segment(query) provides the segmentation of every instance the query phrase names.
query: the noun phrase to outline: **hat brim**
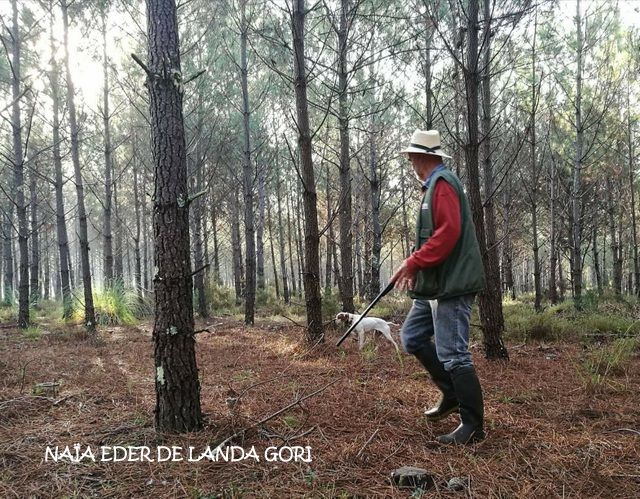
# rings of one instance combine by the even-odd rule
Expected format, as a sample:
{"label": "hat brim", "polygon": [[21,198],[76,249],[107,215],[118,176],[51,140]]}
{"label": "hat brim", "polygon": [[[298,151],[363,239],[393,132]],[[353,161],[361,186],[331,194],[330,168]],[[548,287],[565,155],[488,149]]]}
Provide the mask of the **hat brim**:
{"label": "hat brim", "polygon": [[404,154],[413,153],[431,155],[438,156],[451,159],[451,156],[448,155],[441,152],[429,152],[419,148],[409,146],[409,147],[406,148],[400,151],[400,154]]}

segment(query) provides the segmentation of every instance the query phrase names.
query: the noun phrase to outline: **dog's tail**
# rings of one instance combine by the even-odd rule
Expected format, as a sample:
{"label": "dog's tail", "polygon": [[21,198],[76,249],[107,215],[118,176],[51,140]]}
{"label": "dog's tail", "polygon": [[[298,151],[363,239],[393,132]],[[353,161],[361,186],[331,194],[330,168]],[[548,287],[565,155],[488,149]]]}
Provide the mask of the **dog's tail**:
{"label": "dog's tail", "polygon": [[400,324],[397,324],[393,322],[385,321],[388,325],[398,326]]}

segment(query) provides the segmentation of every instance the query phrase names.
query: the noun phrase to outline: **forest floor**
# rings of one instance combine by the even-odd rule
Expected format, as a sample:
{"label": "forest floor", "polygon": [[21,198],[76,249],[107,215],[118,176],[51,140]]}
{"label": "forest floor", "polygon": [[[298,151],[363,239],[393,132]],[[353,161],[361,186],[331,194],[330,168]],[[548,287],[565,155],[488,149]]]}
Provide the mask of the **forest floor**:
{"label": "forest floor", "polygon": [[[263,321],[250,328],[229,317],[213,319],[213,332],[197,334],[197,354],[202,386],[201,399],[207,423],[202,431],[185,436],[159,436],[153,429],[154,388],[151,326],[101,328],[102,344],[82,339],[76,332],[52,328],[31,339],[5,324],[0,330],[0,497],[420,497],[422,492],[394,488],[389,482],[389,472],[405,464],[425,468],[436,480],[424,497],[640,497],[640,364],[636,353],[626,371],[594,386],[582,375],[583,347],[576,343],[509,343],[510,361],[505,363],[485,361],[476,342],[471,346],[485,395],[487,439],[468,447],[443,447],[434,442],[435,436],[451,431],[458,423],[455,415],[431,425],[420,416],[425,407],[437,399],[437,392],[413,357],[403,354],[400,360],[383,337],[360,353],[355,342],[348,341],[343,350],[333,347],[340,331],[329,331],[327,343],[309,351],[300,344],[301,330],[294,325]],[[250,459],[237,462],[100,462],[99,446],[158,446],[195,447],[194,457],[241,429],[246,428],[332,382],[326,389],[252,430],[233,443],[248,450],[255,445],[260,462]],[[312,463],[267,462],[263,457],[267,446],[311,446]],[[97,459],[78,462],[45,462],[46,446],[72,446],[91,446]],[[49,380],[60,383],[57,393],[33,395],[32,386]],[[453,477],[469,477],[469,486],[462,492],[450,492],[445,485]],[[231,408],[229,397],[240,398]]]}

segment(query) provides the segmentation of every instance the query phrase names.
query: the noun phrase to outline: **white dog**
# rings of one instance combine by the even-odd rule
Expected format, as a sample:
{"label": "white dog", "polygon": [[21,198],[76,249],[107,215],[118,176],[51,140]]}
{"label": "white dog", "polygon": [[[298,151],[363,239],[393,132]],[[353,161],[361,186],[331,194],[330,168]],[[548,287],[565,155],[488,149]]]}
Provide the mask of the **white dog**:
{"label": "white dog", "polygon": [[[366,332],[373,331],[379,331],[393,344],[396,350],[398,350],[398,346],[392,337],[389,325],[395,325],[395,324],[387,322],[379,318],[371,317],[366,317],[359,322],[354,331],[358,333],[359,350],[361,350],[364,345],[364,336]],[[336,324],[350,326],[362,316],[344,312],[340,312],[336,316],[335,320]]]}

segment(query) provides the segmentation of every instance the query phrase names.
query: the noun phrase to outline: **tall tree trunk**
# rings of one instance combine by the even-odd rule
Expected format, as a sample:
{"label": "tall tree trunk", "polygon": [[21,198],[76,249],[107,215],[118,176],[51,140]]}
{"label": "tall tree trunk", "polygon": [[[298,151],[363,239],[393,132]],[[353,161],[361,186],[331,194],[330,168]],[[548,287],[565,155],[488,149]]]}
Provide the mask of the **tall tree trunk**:
{"label": "tall tree trunk", "polygon": [[[51,290],[50,292],[51,284],[50,280],[51,278],[50,247],[51,242],[50,239],[50,232],[48,228],[45,232],[45,240],[44,245],[45,249],[44,256],[43,281],[44,281],[43,288],[43,299],[46,301],[50,300],[51,296]],[[58,297],[54,295],[54,299]]]}
{"label": "tall tree trunk", "polygon": [[299,155],[301,166],[301,179],[303,186],[303,196],[305,231],[305,252],[303,280],[304,285],[307,320],[306,339],[308,343],[313,344],[323,340],[323,331],[320,286],[319,257],[319,235],[317,211],[317,199],[312,154],[312,142],[308,111],[307,88],[307,77],[305,65],[304,32],[304,25],[306,12],[304,0],[293,0],[292,25],[294,60],[294,81],[296,104]]}
{"label": "tall tree trunk", "polygon": [[[478,0],[471,0],[467,11],[467,63],[464,68],[467,99],[467,121],[468,143],[465,150],[470,198],[476,232],[482,255],[486,278],[486,289],[479,294],[479,303],[480,315],[483,327],[485,352],[486,356],[491,359],[508,358],[508,354],[502,339],[503,323],[500,282],[499,272],[495,264],[495,228],[491,226],[493,220],[489,221],[489,237],[494,244],[491,248],[485,231],[485,222],[479,180],[479,175],[478,90],[480,76],[479,72],[478,35],[479,26],[478,19]],[[490,203],[492,191],[488,190],[486,203]],[[489,38],[490,28],[485,26],[485,38]],[[484,102],[490,103],[486,88]],[[484,40],[485,49],[488,50],[488,40]],[[488,18],[485,13],[485,24],[489,25]],[[485,176],[487,173],[487,163],[485,163]],[[485,119],[490,118],[485,110]],[[487,66],[485,78],[489,76]],[[492,178],[488,186],[492,187]],[[492,213],[492,206],[487,211]],[[490,82],[486,80],[487,88]]]}
{"label": "tall tree trunk", "polygon": [[267,220],[269,233],[270,249],[274,278],[276,296],[279,300],[280,296],[280,289],[278,280],[277,263],[275,255],[274,244],[274,238],[272,221],[271,212],[271,203],[267,203]]}
{"label": "tall tree trunk", "polygon": [[348,87],[348,70],[347,66],[348,40],[349,29],[354,29],[348,25],[347,17],[349,9],[349,0],[340,0],[340,23],[338,33],[338,96],[340,149],[339,166],[339,176],[341,189],[339,211],[341,282],[340,291],[343,311],[351,313],[355,311],[353,298],[354,290],[354,279],[352,263],[353,259],[352,248],[353,244],[352,225],[352,204],[350,154]]}
{"label": "tall tree trunk", "polygon": [[576,47],[577,61],[575,109],[575,131],[576,135],[575,146],[575,159],[572,165],[572,180],[570,192],[571,210],[571,266],[572,292],[576,307],[579,311],[582,307],[581,299],[582,295],[582,228],[581,205],[583,199],[582,186],[582,169],[584,134],[582,122],[582,79],[583,63],[582,59],[583,53],[582,20],[581,15],[580,0],[576,1],[576,15],[575,19],[577,31],[577,40]]}
{"label": "tall tree trunk", "polygon": [[372,115],[369,139],[370,160],[369,161],[369,175],[371,210],[371,234],[372,242],[370,266],[370,274],[371,278],[369,294],[369,298],[373,300],[380,290],[380,275],[382,240],[382,227],[380,221],[380,199],[381,195],[380,182],[378,174],[378,162],[376,142],[377,129],[376,126],[375,115]]}
{"label": "tall tree trunk", "polygon": [[256,236],[256,252],[257,274],[257,289],[265,289],[265,269],[264,246],[265,209],[266,200],[265,177],[266,174],[264,166],[259,163],[257,164],[258,172],[258,214]]}
{"label": "tall tree trunk", "polygon": [[[124,255],[124,242],[122,218],[120,214],[120,209],[121,209],[118,197],[119,186],[117,182],[112,182],[113,198],[113,207],[115,218],[115,240],[114,263],[114,280],[120,285],[124,285],[124,263],[123,259]],[[113,160],[111,166],[115,166]]]}
{"label": "tall tree trunk", "polygon": [[[538,184],[539,180],[538,165],[536,154],[536,127],[537,123],[536,119],[537,103],[538,98],[537,94],[536,73],[536,47],[537,25],[537,6],[536,8],[535,15],[532,50],[532,62],[531,109],[529,129],[530,137],[530,147],[531,175],[532,185],[529,193],[531,210],[532,224],[532,239],[534,263],[534,282],[535,294],[534,305],[535,311],[539,313],[542,311],[541,270],[539,252],[538,227]],[[485,0],[485,14],[487,8]]]}
{"label": "tall tree trunk", "polygon": [[433,36],[434,32],[430,16],[426,12],[424,17],[425,25],[423,37],[425,42],[425,46],[423,64],[423,68],[425,83],[425,124],[426,130],[431,130],[433,127],[433,109],[432,68],[431,53]]}
{"label": "tall tree trunk", "polygon": [[[217,211],[217,206],[216,202],[212,200],[211,219],[212,230],[213,240],[213,248],[214,252],[213,257],[214,279],[215,284],[219,286],[222,282],[221,279],[220,266],[219,249],[217,227],[217,220],[218,216]],[[213,197],[213,193],[211,196]]]}
{"label": "tall tree trunk", "polygon": [[[607,211],[611,241],[611,252],[612,256],[614,289],[616,295],[619,296],[622,294],[622,266],[623,262],[622,257],[622,246],[620,238],[616,235],[616,225],[615,221],[616,217],[613,195],[613,187],[611,178],[607,175],[606,181],[607,189]],[[617,187],[617,181],[615,181]]]}
{"label": "tall tree trunk", "polygon": [[37,191],[38,159],[31,158],[31,165],[32,171],[30,175],[30,197],[31,229],[30,233],[31,241],[30,283],[30,300],[31,304],[36,305],[39,303],[41,295],[39,278],[40,270],[40,254],[39,201]]}
{"label": "tall tree trunk", "polygon": [[551,171],[549,177],[550,188],[549,195],[549,202],[550,210],[549,214],[550,224],[549,242],[550,246],[549,255],[550,260],[549,267],[549,298],[552,305],[555,305],[558,301],[558,296],[556,280],[557,257],[556,240],[556,172],[555,158],[552,153],[550,165]]}
{"label": "tall tree trunk", "polygon": [[13,145],[13,176],[15,196],[15,203],[18,221],[19,273],[19,286],[18,327],[27,328],[30,320],[29,309],[29,260],[27,212],[25,197],[24,162],[22,143],[22,132],[20,103],[21,55],[21,37],[18,24],[18,13],[17,0],[12,0],[12,6],[13,20],[11,33],[12,45],[12,118],[11,122]]}
{"label": "tall tree trunk", "polygon": [[332,215],[331,210],[331,196],[329,176],[329,164],[328,160],[325,164],[325,180],[327,215],[327,222],[329,225],[327,229],[325,239],[326,239],[325,284],[325,294],[327,295],[331,293],[332,262],[333,228],[332,230],[333,224],[331,219]]}
{"label": "tall tree trunk", "polygon": [[287,213],[287,238],[290,268],[291,274],[292,292],[293,296],[297,294],[297,278],[300,275],[295,273],[295,255],[293,251],[293,238],[292,234],[293,230],[290,215],[292,210],[291,207],[291,197],[292,195],[290,185],[289,185],[285,192],[285,202]]}
{"label": "tall tree trunk", "polygon": [[134,204],[136,224],[135,229],[134,247],[135,263],[135,282],[137,297],[140,304],[143,300],[143,293],[141,257],[140,245],[141,231],[141,216],[138,175],[137,148],[137,137],[135,128],[132,128],[132,146],[133,166],[132,164],[134,186],[133,184],[134,198]]}
{"label": "tall tree trunk", "polygon": [[[277,207],[278,226],[279,236],[280,259],[280,263],[283,286],[283,297],[286,304],[289,304],[290,300],[290,295],[287,274],[287,270],[285,256],[285,249],[284,230],[282,218],[281,186],[280,175],[280,168],[278,162],[277,146],[276,149],[276,185]],[[289,252],[291,249],[290,238],[289,240]]]}
{"label": "tall tree trunk", "polygon": [[599,295],[601,295],[603,291],[601,272],[600,266],[598,249],[597,236],[598,230],[597,221],[594,220],[594,226],[592,230],[592,253],[593,257],[594,273],[596,288]]}
{"label": "tall tree trunk", "polygon": [[68,38],[68,9],[66,0],[61,0],[64,34],[64,41],[65,51],[64,55],[67,85],[67,102],[71,140],[71,151],[77,198],[78,224],[78,233],[84,293],[85,326],[88,332],[94,332],[96,325],[92,291],[92,281],[89,254],[88,225],[85,206],[83,182],[79,156],[78,126],[76,121],[75,92],[70,69]]}
{"label": "tall tree trunk", "polygon": [[[196,113],[197,119],[195,133],[195,159],[192,163],[195,168],[195,198],[192,202],[193,211],[191,215],[194,228],[193,240],[194,250],[194,288],[196,292],[198,313],[201,318],[207,318],[209,314],[205,290],[205,276],[203,243],[204,239],[203,229],[204,209],[203,205],[204,201],[203,193],[205,188],[204,175],[204,167],[205,160],[202,143],[202,132],[204,123],[203,112],[203,103],[202,86],[199,86],[197,93],[197,108]],[[198,52],[198,64],[202,67],[202,54],[200,49]]]}
{"label": "tall tree trunk", "polygon": [[10,201],[6,203],[6,207],[4,211],[2,236],[3,240],[4,284],[3,289],[4,289],[3,304],[6,306],[12,305],[14,298],[14,287],[13,283],[14,279],[14,268],[12,242],[12,236],[13,228],[12,217],[13,207]]}
{"label": "tall tree trunk", "polygon": [[114,268],[112,230],[112,151],[110,129],[109,90],[107,47],[107,8],[104,4],[101,9],[102,25],[103,84],[103,111],[104,145],[105,171],[105,197],[103,201],[104,211],[103,229],[104,245],[104,286],[111,286],[114,276]]}
{"label": "tall tree trunk", "polygon": [[[58,63],[56,57],[52,55],[50,76],[52,105],[52,117],[53,159],[55,175],[56,220],[58,253],[58,272],[63,305],[63,319],[69,319],[72,313],[70,263],[70,255],[68,235],[65,214],[65,209],[63,189],[64,184],[62,170],[62,162],[60,148],[60,138],[59,107],[60,109]],[[56,54],[53,32],[54,28],[53,14],[50,23],[50,41],[51,53]]]}
{"label": "tall tree trunk", "polygon": [[192,283],[189,242],[189,210],[186,161],[186,152],[182,104],[183,95],[175,0],[147,0],[148,57],[150,74],[147,83],[150,96],[150,111],[153,141],[154,183],[154,223],[155,265],[157,272],[155,278],[155,319],[153,332],[154,346],[156,399],[155,424],[159,431],[178,432],[197,430],[203,425],[200,401],[200,386],[196,361],[192,296]]}
{"label": "tall tree trunk", "polygon": [[243,141],[243,193],[244,197],[245,261],[246,272],[245,283],[245,324],[253,324],[255,312],[256,276],[256,255],[253,198],[253,181],[254,173],[251,160],[250,125],[250,112],[248,88],[247,44],[248,38],[248,25],[246,17],[246,0],[241,0],[240,4],[241,16],[240,29],[241,55],[240,69],[241,75],[242,103],[243,127],[244,134]]}
{"label": "tall tree trunk", "polygon": [[242,255],[240,234],[238,190],[236,186],[236,189],[232,196],[232,241],[233,263],[233,274],[236,300],[236,304],[239,304],[244,295],[243,280]]}
{"label": "tall tree trunk", "polygon": [[638,246],[638,239],[636,217],[636,211],[634,169],[634,150],[633,133],[631,117],[629,79],[627,79],[627,135],[628,157],[628,167],[631,208],[632,237],[633,267],[635,286],[634,292],[636,296],[640,297],[640,262]]}

